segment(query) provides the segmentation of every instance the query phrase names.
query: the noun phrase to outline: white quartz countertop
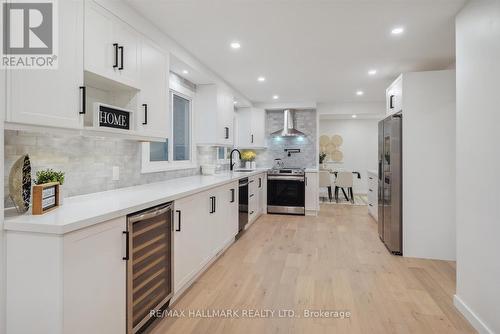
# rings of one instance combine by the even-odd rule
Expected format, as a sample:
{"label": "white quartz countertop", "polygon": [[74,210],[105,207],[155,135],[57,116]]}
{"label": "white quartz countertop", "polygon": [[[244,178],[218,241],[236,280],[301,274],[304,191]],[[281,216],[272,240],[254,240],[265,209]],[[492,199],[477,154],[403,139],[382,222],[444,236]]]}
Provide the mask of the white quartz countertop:
{"label": "white quartz countertop", "polygon": [[7,211],[4,223],[4,230],[54,234],[64,234],[102,222],[119,217],[193,194],[247,177],[263,173],[264,169],[257,170],[250,172],[228,172],[207,176],[201,175],[179,178],[161,182],[152,183],[113,190],[66,198],[62,206],[52,211],[42,215],[31,215],[30,210],[27,214],[8,217]]}

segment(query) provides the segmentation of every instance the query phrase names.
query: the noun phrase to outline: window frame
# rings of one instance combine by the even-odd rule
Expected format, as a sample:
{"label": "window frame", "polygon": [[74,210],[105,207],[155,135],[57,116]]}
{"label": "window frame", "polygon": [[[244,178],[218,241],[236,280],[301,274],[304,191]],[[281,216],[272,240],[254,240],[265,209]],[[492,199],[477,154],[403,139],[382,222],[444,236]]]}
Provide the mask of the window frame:
{"label": "window frame", "polygon": [[[170,82],[169,97],[169,116],[170,124],[168,142],[168,161],[150,161],[150,142],[146,142],[142,143],[142,154],[141,173],[149,173],[187,169],[192,169],[198,167],[196,160],[196,145],[194,145],[194,107],[193,109],[195,93],[192,91],[172,81]],[[174,115],[173,110],[173,102],[174,94],[189,101],[189,131],[190,153],[190,160],[176,161],[173,160],[173,119]]]}

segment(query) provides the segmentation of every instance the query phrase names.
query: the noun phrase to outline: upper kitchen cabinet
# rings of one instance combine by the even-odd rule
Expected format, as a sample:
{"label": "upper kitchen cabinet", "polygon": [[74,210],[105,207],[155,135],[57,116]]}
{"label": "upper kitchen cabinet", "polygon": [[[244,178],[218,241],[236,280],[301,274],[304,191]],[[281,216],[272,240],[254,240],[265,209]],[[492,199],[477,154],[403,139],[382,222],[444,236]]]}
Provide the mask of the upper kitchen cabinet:
{"label": "upper kitchen cabinet", "polygon": [[84,66],[85,70],[97,75],[128,86],[138,88],[139,84],[140,56],[141,37],[139,33],[131,27],[97,4],[91,1],[87,1],[85,8],[85,61]]}
{"label": "upper kitchen cabinet", "polygon": [[386,114],[389,115],[396,113],[402,110],[402,76],[399,76],[386,90]]}
{"label": "upper kitchen cabinet", "polygon": [[261,148],[265,148],[265,119],[266,113],[264,109],[252,108],[240,108],[237,110],[238,124],[238,141],[237,146],[240,148],[251,148],[256,149]]}
{"label": "upper kitchen cabinet", "polygon": [[81,115],[81,95],[79,87],[83,85],[83,36],[84,2],[80,1],[62,1],[58,2],[58,68],[54,69],[26,70],[6,70],[8,79],[7,90],[7,106],[6,121],[14,124],[9,125],[15,128],[19,124],[69,128],[80,128],[83,121]]}
{"label": "upper kitchen cabinet", "polygon": [[141,45],[141,59],[140,84],[141,88],[139,102],[139,110],[136,117],[137,131],[141,134],[157,137],[168,138],[170,126],[168,95],[168,57],[150,40],[143,38]]}
{"label": "upper kitchen cabinet", "polygon": [[194,114],[196,130],[196,143],[199,145],[208,145],[233,146],[234,114],[234,108],[233,97],[228,90],[224,89],[213,84],[197,85],[195,108]]}

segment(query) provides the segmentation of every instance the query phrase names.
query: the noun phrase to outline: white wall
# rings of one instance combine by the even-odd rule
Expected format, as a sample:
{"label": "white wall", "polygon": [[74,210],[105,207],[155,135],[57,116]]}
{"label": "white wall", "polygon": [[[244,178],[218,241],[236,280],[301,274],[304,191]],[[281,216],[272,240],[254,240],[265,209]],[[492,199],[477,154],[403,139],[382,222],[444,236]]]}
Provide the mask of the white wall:
{"label": "white wall", "polygon": [[380,101],[378,102],[354,102],[332,103],[317,103],[317,109],[320,117],[327,117],[331,115],[339,116],[340,115],[349,115],[355,114],[362,117],[365,116],[370,116],[377,117],[382,116],[385,112],[385,101]]}
{"label": "white wall", "polygon": [[455,208],[455,115],[456,111],[455,98],[455,70],[416,72],[403,74],[402,100],[403,114],[403,256],[413,257],[452,260],[456,259]]}
{"label": "white wall", "polygon": [[500,0],[477,0],[469,2],[459,14],[456,20],[457,120],[457,165],[456,174],[457,204],[456,208],[457,234],[457,289],[454,303],[459,309],[481,333],[500,333],[500,162]]}
{"label": "white wall", "polygon": [[343,136],[343,144],[340,148],[344,155],[344,163],[341,165],[343,169],[356,171],[360,171],[362,176],[360,180],[354,178],[354,185],[353,189],[355,193],[363,194],[367,194],[367,170],[377,170],[378,140],[378,121],[373,119],[366,120],[360,119],[346,119],[326,120],[322,119],[319,124],[319,134],[331,136],[337,134]]}

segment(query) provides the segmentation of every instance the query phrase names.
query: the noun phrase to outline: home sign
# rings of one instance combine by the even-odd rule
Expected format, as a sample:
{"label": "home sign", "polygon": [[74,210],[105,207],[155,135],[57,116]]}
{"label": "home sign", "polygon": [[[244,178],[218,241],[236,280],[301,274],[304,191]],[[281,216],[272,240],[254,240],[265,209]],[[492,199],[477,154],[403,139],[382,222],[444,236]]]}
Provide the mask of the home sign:
{"label": "home sign", "polygon": [[98,114],[99,127],[104,127],[113,128],[117,129],[130,130],[131,118],[131,112],[103,105],[100,104]]}

